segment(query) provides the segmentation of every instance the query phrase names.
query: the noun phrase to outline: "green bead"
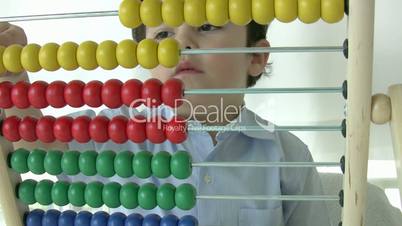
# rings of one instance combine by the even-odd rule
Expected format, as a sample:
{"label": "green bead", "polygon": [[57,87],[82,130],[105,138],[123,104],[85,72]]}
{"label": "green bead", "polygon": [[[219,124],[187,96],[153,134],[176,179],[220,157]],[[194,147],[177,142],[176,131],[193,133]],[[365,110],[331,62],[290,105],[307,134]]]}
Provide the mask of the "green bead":
{"label": "green bead", "polygon": [[24,204],[31,205],[36,203],[35,194],[35,188],[37,184],[37,182],[29,179],[22,182],[18,185],[18,197]]}
{"label": "green bead", "polygon": [[117,175],[123,178],[128,178],[134,175],[132,164],[134,154],[132,152],[128,151],[124,151],[117,154],[114,161],[114,168]]}
{"label": "green bead", "polygon": [[104,177],[111,177],[115,175],[114,164],[114,159],[116,154],[112,151],[102,151],[98,156],[96,160],[96,169],[99,175],[103,176]]}
{"label": "green bead", "polygon": [[143,179],[150,177],[152,175],[151,166],[152,155],[150,152],[146,151],[141,151],[136,154],[135,155],[133,159],[133,170],[136,176]]}
{"label": "green bead", "polygon": [[45,157],[44,162],[44,167],[46,172],[51,175],[58,175],[62,173],[61,162],[61,158],[62,160],[63,153],[60,151],[50,150],[52,151],[48,151]]}
{"label": "green bead", "polygon": [[150,183],[143,184],[145,185],[140,186],[138,193],[138,202],[140,207],[146,210],[150,210],[156,207],[157,205],[156,196],[157,188],[154,184]]}
{"label": "green bead", "polygon": [[88,184],[87,185],[85,191],[85,201],[87,205],[93,208],[97,208],[101,207],[104,203],[103,204],[102,196],[103,184],[99,182],[92,182]]}
{"label": "green bead", "polygon": [[174,153],[171,160],[170,167],[172,175],[178,179],[186,179],[191,176],[192,172],[192,161],[191,157],[189,153],[185,151],[179,151]]}
{"label": "green bead", "polygon": [[171,157],[170,153],[169,153],[165,151],[161,151],[159,152],[153,156],[151,164],[152,171],[153,175],[157,177],[158,178],[166,178],[170,176],[171,175],[170,164]]}
{"label": "green bead", "polygon": [[29,155],[27,161],[28,167],[31,172],[38,175],[45,173],[44,163],[45,155],[46,157],[46,152],[42,150],[38,149],[34,149]]}
{"label": "green bead", "polygon": [[177,187],[175,195],[175,202],[177,207],[182,210],[189,210],[193,208],[195,206],[196,202],[196,191],[195,187],[190,184],[186,183]]}
{"label": "green bead", "polygon": [[21,148],[18,149],[13,152],[9,154],[11,155],[10,159],[10,165],[13,170],[20,174],[29,172],[29,170],[27,160],[29,155],[29,151],[25,149]]}
{"label": "green bead", "polygon": [[160,186],[157,191],[157,202],[159,207],[164,210],[170,210],[174,208],[175,206],[175,186],[169,183],[167,183]]}
{"label": "green bead", "polygon": [[68,175],[77,175],[80,171],[79,166],[79,162],[80,152],[76,151],[68,151],[64,153],[61,160],[61,165],[62,171]]}
{"label": "green bead", "polygon": [[86,176],[92,176],[96,175],[97,172],[96,167],[96,162],[98,154],[97,152],[93,151],[84,151],[79,157],[79,167],[81,172]]}
{"label": "green bead", "polygon": [[138,196],[139,186],[135,183],[127,183],[122,186],[120,192],[120,201],[122,206],[127,209],[135,209],[137,206],[138,208]]}
{"label": "green bead", "polygon": [[52,199],[51,194],[53,183],[52,181],[48,180],[43,180],[39,182],[38,182],[35,189],[35,198],[39,204],[44,205],[48,205],[52,204]]}
{"label": "green bead", "polygon": [[68,199],[70,203],[74,206],[79,207],[81,207],[85,205],[85,192],[86,184],[82,182],[74,182],[69,186],[68,195]]}
{"label": "green bead", "polygon": [[64,206],[68,204],[69,204],[68,196],[69,184],[69,183],[61,181],[57,181],[59,182],[54,183],[51,193],[51,196],[54,203],[59,206]]}
{"label": "green bead", "polygon": [[120,193],[121,185],[115,182],[111,182],[111,183],[106,184],[103,189],[102,196],[103,201],[106,206],[110,208],[115,208],[120,207],[121,203],[120,202]]}

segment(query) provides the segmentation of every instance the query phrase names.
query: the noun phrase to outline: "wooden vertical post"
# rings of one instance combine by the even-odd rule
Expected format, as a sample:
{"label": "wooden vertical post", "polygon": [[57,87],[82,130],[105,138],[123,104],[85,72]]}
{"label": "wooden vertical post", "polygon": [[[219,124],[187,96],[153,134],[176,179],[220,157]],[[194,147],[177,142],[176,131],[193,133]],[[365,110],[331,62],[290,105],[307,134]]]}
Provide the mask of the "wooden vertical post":
{"label": "wooden vertical post", "polygon": [[[28,207],[23,205],[17,198],[15,192],[15,187],[21,180],[20,175],[12,171],[8,166],[8,154],[13,151],[13,145],[2,137],[0,137],[0,205],[4,216],[5,222],[7,226],[24,226],[23,220],[23,216],[26,211],[28,211]],[[0,110],[0,119],[4,118],[3,112],[5,111]]]}
{"label": "wooden vertical post", "polygon": [[365,223],[365,218],[367,187],[367,170],[369,147],[369,139],[371,111],[372,78],[373,56],[374,9],[374,0],[349,0],[348,36],[349,44],[349,53],[347,71],[348,89],[347,110],[347,142],[345,169],[345,174],[343,187],[344,193],[343,222],[343,226],[361,226]]}
{"label": "wooden vertical post", "polygon": [[391,102],[391,108],[392,110],[390,124],[392,136],[393,144],[394,156],[397,173],[399,188],[400,199],[402,204],[402,84],[397,84],[389,87],[388,92]]}

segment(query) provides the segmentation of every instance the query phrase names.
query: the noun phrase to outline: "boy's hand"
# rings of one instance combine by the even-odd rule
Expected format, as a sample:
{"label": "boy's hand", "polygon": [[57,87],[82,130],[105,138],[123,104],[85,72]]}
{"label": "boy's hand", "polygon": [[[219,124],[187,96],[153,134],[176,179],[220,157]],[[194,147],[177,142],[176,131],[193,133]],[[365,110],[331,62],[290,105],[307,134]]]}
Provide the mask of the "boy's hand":
{"label": "boy's hand", "polygon": [[[23,29],[15,25],[7,23],[8,22],[0,22],[0,46],[2,46],[6,47],[13,44],[19,44],[23,46],[27,45],[27,38],[25,33]],[[12,74],[8,72],[4,74],[0,74],[0,76],[7,76]],[[0,57],[2,57],[1,54]]]}

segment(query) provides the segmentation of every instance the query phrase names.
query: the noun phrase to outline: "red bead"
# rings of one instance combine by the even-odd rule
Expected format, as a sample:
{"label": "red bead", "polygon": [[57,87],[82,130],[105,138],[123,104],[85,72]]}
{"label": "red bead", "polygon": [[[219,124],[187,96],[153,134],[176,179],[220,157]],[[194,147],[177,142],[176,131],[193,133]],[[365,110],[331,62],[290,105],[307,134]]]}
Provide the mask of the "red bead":
{"label": "red bead", "polygon": [[36,128],[36,134],[39,140],[45,143],[50,143],[55,141],[55,137],[53,133],[53,127],[55,120],[56,119],[52,116],[44,116],[37,121]]}
{"label": "red bead", "polygon": [[102,88],[102,91],[101,96],[103,104],[110,108],[117,108],[121,106],[122,104],[121,95],[121,91],[122,83],[120,80],[116,79],[112,79],[105,82]]}
{"label": "red bead", "polygon": [[72,141],[73,138],[71,130],[72,126],[73,118],[71,117],[66,116],[62,116],[62,117],[57,118],[55,122],[54,121],[53,132],[56,139],[62,142],[68,142]]}
{"label": "red bead", "polygon": [[8,81],[5,81],[0,83],[0,108],[7,109],[12,107],[13,105],[13,103],[11,99],[11,91],[13,87],[13,85],[12,83]]}
{"label": "red bead", "polygon": [[127,126],[126,130],[128,138],[129,139],[133,142],[136,143],[143,143],[146,139],[147,138],[146,133],[146,119],[144,116],[140,115],[136,115],[127,122]]}
{"label": "red bead", "polygon": [[121,96],[123,104],[130,107],[135,108],[141,105],[142,104],[141,97],[142,83],[140,80],[136,79],[131,79],[127,81],[126,81],[122,87],[121,92]]}
{"label": "red bead", "polygon": [[147,139],[151,142],[155,144],[163,143],[166,139],[165,130],[165,122],[166,122],[164,118],[159,116],[155,116],[151,118],[150,121],[147,121],[146,126],[146,133]]}
{"label": "red bead", "polygon": [[165,133],[166,136],[169,141],[176,144],[184,142],[187,138],[187,124],[184,118],[180,116],[175,116],[166,124]]}
{"label": "red bead", "polygon": [[11,91],[11,99],[15,107],[22,109],[28,108],[30,105],[28,97],[28,93],[29,87],[30,86],[27,82],[23,81],[18,81],[14,86]]}
{"label": "red bead", "polygon": [[28,92],[28,97],[30,104],[34,107],[39,109],[48,107],[49,105],[46,98],[46,92],[48,85],[48,83],[43,81],[36,81],[30,85]]}
{"label": "red bead", "polygon": [[111,140],[116,143],[120,144],[126,142],[128,139],[126,130],[127,126],[127,118],[123,116],[116,116],[112,118],[109,123],[108,132]]}
{"label": "red bead", "polygon": [[2,123],[2,133],[5,138],[10,141],[13,142],[19,141],[21,139],[18,128],[19,128],[20,120],[21,119],[15,116],[10,116],[12,117],[7,117]]}
{"label": "red bead", "polygon": [[74,81],[70,81],[64,89],[64,98],[67,104],[72,107],[77,107],[75,108],[81,107],[84,105],[83,96],[83,91],[85,84],[85,83],[79,80],[72,80]]}
{"label": "red bead", "polygon": [[182,102],[184,91],[184,85],[181,79],[171,78],[164,83],[162,87],[162,92],[161,97],[162,95],[162,100],[164,104],[173,108],[177,108],[182,105],[183,101]]}
{"label": "red bead", "polygon": [[163,84],[160,80],[153,78],[144,82],[143,86],[142,87],[142,98],[145,103],[146,106],[151,107],[157,107],[162,104],[161,95],[161,89]]}
{"label": "red bead", "polygon": [[95,80],[96,81],[91,81],[85,85],[83,92],[83,99],[85,104],[91,107],[100,107],[102,104],[102,100],[101,95],[103,83]]}
{"label": "red bead", "polygon": [[62,81],[53,81],[55,82],[51,82],[46,90],[46,98],[49,105],[55,108],[61,108],[65,106],[66,104],[64,97],[64,88],[66,87],[66,83]]}
{"label": "red bead", "polygon": [[37,140],[36,129],[37,119],[29,116],[26,116],[20,121],[18,130],[20,135],[23,140],[30,142],[32,142]]}
{"label": "red bead", "polygon": [[89,127],[90,121],[91,123],[91,118],[87,116],[80,116],[76,118],[73,121],[71,130],[73,138],[79,142],[80,143],[85,143],[90,141]]}
{"label": "red bead", "polygon": [[109,120],[106,116],[96,116],[96,117],[92,119],[89,125],[89,132],[91,139],[92,139],[97,142],[105,142],[109,140],[108,130]]}

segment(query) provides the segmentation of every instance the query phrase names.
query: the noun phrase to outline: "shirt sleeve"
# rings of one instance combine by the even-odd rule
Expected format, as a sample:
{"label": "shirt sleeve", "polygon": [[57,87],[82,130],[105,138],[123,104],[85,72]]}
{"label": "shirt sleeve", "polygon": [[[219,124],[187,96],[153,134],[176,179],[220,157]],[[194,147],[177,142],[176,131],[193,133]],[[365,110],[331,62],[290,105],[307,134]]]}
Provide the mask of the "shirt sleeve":
{"label": "shirt sleeve", "polygon": [[[322,226],[331,225],[326,201],[284,201],[283,206],[285,225],[288,226]],[[323,190],[320,178],[316,168],[304,167],[306,168],[295,168],[291,167],[289,168],[281,168],[281,190],[283,195],[323,195]],[[284,155],[283,161],[290,162],[314,162],[307,146],[303,142],[293,135],[289,134],[286,137],[286,141],[282,140]]]}

